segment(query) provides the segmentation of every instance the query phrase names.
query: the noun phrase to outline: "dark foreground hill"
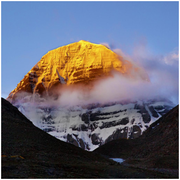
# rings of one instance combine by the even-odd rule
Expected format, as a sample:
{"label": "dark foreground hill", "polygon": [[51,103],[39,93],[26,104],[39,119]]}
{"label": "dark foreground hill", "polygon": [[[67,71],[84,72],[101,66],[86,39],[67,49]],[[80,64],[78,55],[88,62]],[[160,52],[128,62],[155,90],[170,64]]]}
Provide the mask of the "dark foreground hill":
{"label": "dark foreground hill", "polygon": [[2,160],[2,178],[149,178],[162,178],[171,177],[173,176],[162,173],[158,173],[152,170],[146,170],[139,168],[129,167],[118,164],[111,160],[105,158],[98,154],[85,151],[75,146],[61,141],[53,137],[41,130],[36,127],[23,115],[19,112],[17,108],[13,106],[6,100],[2,99]]}
{"label": "dark foreground hill", "polygon": [[178,146],[179,138],[179,133],[178,129],[179,119],[179,106],[177,106],[163,116],[149,127],[143,134],[143,135],[136,139],[121,139],[112,141],[102,146],[95,150],[95,152],[105,155],[109,157],[116,157],[127,159],[124,163],[132,166],[148,168],[149,169],[162,169],[176,172],[176,169],[178,172],[179,149],[178,151],[179,145]]}

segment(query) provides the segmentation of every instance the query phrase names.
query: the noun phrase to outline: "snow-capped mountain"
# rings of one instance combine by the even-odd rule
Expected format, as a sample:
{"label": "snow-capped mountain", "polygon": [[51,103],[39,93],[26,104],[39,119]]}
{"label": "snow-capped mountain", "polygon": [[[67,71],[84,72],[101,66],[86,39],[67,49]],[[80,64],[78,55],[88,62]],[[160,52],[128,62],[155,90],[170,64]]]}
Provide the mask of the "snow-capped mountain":
{"label": "snow-capped mountain", "polygon": [[136,138],[140,136],[149,126],[159,118],[170,110],[174,105],[170,102],[164,100],[152,101],[120,102],[105,104],[94,104],[83,106],[67,106],[63,107],[51,106],[47,106],[46,100],[41,99],[38,104],[35,101],[34,104],[32,96],[26,97],[26,100],[14,104],[21,112],[33,122],[36,126],[50,134],[61,140],[75,145],[87,150],[91,151],[108,142],[115,139],[124,138]]}
{"label": "snow-capped mountain", "polygon": [[66,142],[68,142],[87,150],[93,150],[101,145],[114,139],[123,138],[135,138],[141,135],[143,131],[147,129],[152,123],[175,106],[169,101],[160,99],[152,98],[154,89],[156,97],[159,96],[155,86],[151,87],[150,79],[144,69],[136,65],[122,56],[117,54],[101,44],[96,44],[81,40],[81,41],[57,48],[44,55],[41,59],[24,77],[13,91],[9,95],[7,99],[15,106],[29,119],[37,126],[52,135]]}

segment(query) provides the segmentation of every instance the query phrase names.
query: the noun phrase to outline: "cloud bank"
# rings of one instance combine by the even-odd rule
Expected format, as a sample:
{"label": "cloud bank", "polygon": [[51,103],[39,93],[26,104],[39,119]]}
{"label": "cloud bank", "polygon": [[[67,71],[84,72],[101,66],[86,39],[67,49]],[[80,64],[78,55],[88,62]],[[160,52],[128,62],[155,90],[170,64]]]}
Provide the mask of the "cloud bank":
{"label": "cloud bank", "polygon": [[[179,54],[177,50],[175,50],[165,55],[155,55],[151,54],[145,44],[140,44],[134,48],[134,52],[131,56],[123,53],[121,49],[114,49],[113,51],[124,58],[124,59],[129,61],[136,66],[136,65],[142,69],[142,72],[138,72],[141,77],[146,75],[149,77],[149,81],[145,81],[138,77],[136,73],[136,78],[129,78],[115,72],[113,72],[113,76],[96,82],[91,90],[85,88],[73,89],[66,89],[66,91],[62,92],[58,100],[60,104],[67,104],[74,105],[78,104],[99,103],[106,103],[112,101],[132,100],[133,101],[145,99],[164,98],[172,101],[176,106],[179,102]],[[110,47],[107,43],[103,43],[108,47]]]}
{"label": "cloud bank", "polygon": [[179,53],[177,49],[176,49],[169,53],[163,56],[164,55],[154,55],[149,53],[147,48],[146,46],[138,48],[139,47],[137,47],[133,54],[133,58],[135,62],[136,62],[141,65],[140,66],[144,68],[148,74],[149,77],[153,88],[156,88],[156,91],[158,91],[158,96],[164,96],[172,101],[176,104],[179,104]]}

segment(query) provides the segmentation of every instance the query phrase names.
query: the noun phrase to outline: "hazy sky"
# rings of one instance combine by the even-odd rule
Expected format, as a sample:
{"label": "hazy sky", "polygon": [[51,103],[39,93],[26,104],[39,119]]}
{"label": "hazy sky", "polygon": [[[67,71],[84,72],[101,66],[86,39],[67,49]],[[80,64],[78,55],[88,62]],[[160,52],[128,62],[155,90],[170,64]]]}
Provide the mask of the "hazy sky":
{"label": "hazy sky", "polygon": [[[10,2],[1,2],[1,36],[2,40],[1,45],[1,92],[2,96],[6,98],[7,96],[23,78],[26,74],[41,58],[45,54],[52,49],[84,39],[93,43],[108,43],[111,49],[121,49],[123,53],[144,64],[145,59],[154,59],[148,65],[152,70],[159,68],[162,72],[161,63],[156,63],[156,59],[160,59],[168,62],[172,60],[177,62],[179,51],[179,3],[178,1],[162,2],[123,2],[119,1],[111,2],[38,2]],[[178,87],[178,63],[176,62],[176,66],[175,75]],[[169,73],[172,73],[172,78],[174,79],[173,75],[174,71],[171,66]],[[168,72],[168,65],[166,69]]]}

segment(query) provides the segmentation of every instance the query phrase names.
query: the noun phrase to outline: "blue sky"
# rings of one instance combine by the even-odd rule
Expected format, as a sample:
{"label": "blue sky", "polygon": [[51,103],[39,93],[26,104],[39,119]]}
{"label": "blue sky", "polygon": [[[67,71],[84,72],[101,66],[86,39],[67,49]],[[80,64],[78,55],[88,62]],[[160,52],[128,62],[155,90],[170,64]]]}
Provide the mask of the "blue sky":
{"label": "blue sky", "polygon": [[120,1],[108,2],[103,1],[97,2],[62,2],[58,1],[52,2],[22,2],[24,1],[1,2],[1,70],[1,93],[3,97],[6,97],[16,86],[26,74],[41,58],[45,54],[52,49],[78,41],[82,39],[95,43],[108,43],[112,49],[120,49],[126,54],[133,56],[137,48],[143,44],[145,45],[145,51],[154,57],[169,57],[175,50],[177,55],[179,47],[179,1],[162,1],[158,2],[154,1],[150,2],[143,1],[137,2]]}

